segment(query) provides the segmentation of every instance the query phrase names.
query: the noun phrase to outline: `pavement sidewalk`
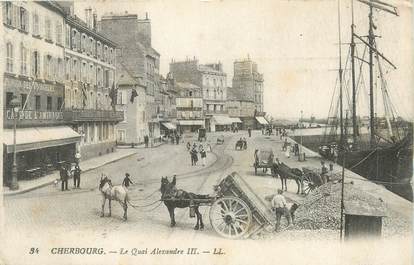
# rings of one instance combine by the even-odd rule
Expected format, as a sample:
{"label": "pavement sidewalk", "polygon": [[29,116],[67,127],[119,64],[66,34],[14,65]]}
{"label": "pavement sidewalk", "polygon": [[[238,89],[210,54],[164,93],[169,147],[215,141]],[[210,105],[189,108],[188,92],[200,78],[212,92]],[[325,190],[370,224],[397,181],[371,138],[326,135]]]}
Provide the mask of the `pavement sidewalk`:
{"label": "pavement sidewalk", "polygon": [[[122,149],[117,149],[117,151],[113,153],[105,154],[105,155],[89,159],[85,161],[80,161],[80,167],[83,173],[97,168],[133,155],[137,153],[137,150],[129,148],[130,149],[120,148]],[[60,179],[59,171],[54,171],[53,173],[36,179],[30,180],[19,180],[19,190],[11,190],[7,187],[3,187],[3,192],[4,196],[9,196],[23,193],[39,188],[52,184],[57,180]]]}

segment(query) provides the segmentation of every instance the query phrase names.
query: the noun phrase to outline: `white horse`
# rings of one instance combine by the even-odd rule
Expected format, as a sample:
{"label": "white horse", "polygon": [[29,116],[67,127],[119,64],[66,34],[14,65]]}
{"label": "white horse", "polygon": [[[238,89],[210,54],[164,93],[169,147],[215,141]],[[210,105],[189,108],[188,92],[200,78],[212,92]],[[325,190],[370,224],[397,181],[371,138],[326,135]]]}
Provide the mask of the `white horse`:
{"label": "white horse", "polygon": [[127,212],[129,200],[127,189],[123,186],[119,185],[115,186],[112,186],[111,180],[106,176],[103,178],[101,177],[99,188],[102,194],[102,208],[101,217],[104,217],[104,209],[107,198],[109,202],[109,215],[107,216],[111,216],[111,201],[114,200],[118,201],[123,208],[124,212],[123,218],[126,222],[127,218]]}

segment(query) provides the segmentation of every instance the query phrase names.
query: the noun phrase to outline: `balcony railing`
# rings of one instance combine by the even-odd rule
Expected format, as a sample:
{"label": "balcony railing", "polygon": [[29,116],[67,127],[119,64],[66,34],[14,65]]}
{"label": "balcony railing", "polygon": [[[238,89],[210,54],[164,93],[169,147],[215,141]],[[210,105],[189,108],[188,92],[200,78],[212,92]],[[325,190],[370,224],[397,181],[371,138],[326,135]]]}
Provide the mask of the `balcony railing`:
{"label": "balcony railing", "polygon": [[124,114],[122,111],[104,110],[71,110],[69,111],[65,111],[63,114],[64,120],[68,122],[93,121],[106,121],[119,122],[124,120]]}

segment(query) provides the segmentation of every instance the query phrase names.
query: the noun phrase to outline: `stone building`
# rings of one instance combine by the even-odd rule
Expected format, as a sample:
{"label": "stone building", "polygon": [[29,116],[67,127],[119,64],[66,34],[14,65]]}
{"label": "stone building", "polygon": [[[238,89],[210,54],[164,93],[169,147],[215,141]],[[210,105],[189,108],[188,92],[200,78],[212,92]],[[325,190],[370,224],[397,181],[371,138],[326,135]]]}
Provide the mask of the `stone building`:
{"label": "stone building", "polygon": [[[234,71],[232,84],[233,96],[232,98],[233,104],[240,105],[241,110],[243,105],[248,106],[249,114],[251,113],[250,108],[252,104],[247,102],[253,102],[254,106],[253,115],[241,117],[243,123],[243,127],[260,128],[268,124],[264,117],[265,115],[263,101],[263,81],[264,83],[263,75],[258,72],[257,64],[249,58],[240,60],[234,62]],[[235,103],[236,100],[240,102]]]}
{"label": "stone building", "polygon": [[65,116],[65,120],[70,123],[73,129],[83,136],[79,148],[82,159],[98,156],[114,151],[116,147],[116,140],[115,127],[117,123],[123,120],[123,113],[113,109],[111,95],[111,90],[115,90],[116,85],[115,81],[116,65],[116,44],[105,36],[97,32],[96,23],[96,16],[92,14],[92,9],[85,10],[86,22],[73,14],[73,2],[63,2],[59,4],[64,7],[66,14],[65,20],[66,22],[64,48],[65,46],[65,100],[64,104]]}
{"label": "stone building", "polygon": [[242,124],[238,124],[242,129],[246,129],[249,127],[254,129],[254,122],[253,118],[255,114],[255,106],[254,101],[250,99],[246,94],[246,90],[237,89],[229,87],[227,90],[227,97],[226,106],[228,113],[231,118],[239,118]]}
{"label": "stone building", "polygon": [[192,84],[188,82],[175,82],[175,88],[177,92],[176,101],[177,118],[178,130],[183,133],[186,132],[194,132],[201,128],[203,128],[205,123],[204,119],[203,110],[203,101],[201,88],[199,86]]}
{"label": "stone building", "polygon": [[[37,177],[59,166],[62,161],[73,161],[76,150],[76,145],[82,137],[66,125],[63,113],[64,103],[64,82],[65,78],[64,67],[64,57],[65,31],[64,10],[53,2],[37,2],[31,1],[11,2],[7,1],[0,3],[3,23],[4,33],[2,37],[2,48],[5,61],[0,69],[4,69],[2,86],[4,113],[3,120],[4,129],[3,134],[4,151],[3,156],[4,184],[17,188],[17,182],[11,183],[11,168],[13,161],[13,125],[16,118],[16,147],[17,179]],[[11,100],[15,97],[20,103],[19,111],[15,113],[11,105]]]}
{"label": "stone building", "polygon": [[[125,13],[123,14],[115,14],[111,13],[103,16],[98,24],[101,32],[118,44],[119,51],[116,55],[117,67],[120,71],[117,71],[117,78],[128,75],[133,80],[142,80],[141,84],[145,85],[145,102],[143,106],[144,111],[140,117],[143,119],[138,121],[144,123],[144,128],[134,132],[134,130],[126,130],[125,133],[129,132],[135,134],[131,136],[137,142],[141,142],[145,135],[149,135],[151,143],[160,140],[160,118],[157,114],[156,95],[159,88],[159,65],[160,55],[151,45],[151,22],[147,15],[142,19],[138,18],[138,15]],[[120,124],[117,130],[125,130],[124,126]],[[125,138],[131,138],[127,134]],[[141,114],[137,113],[137,116]]]}
{"label": "stone building", "polygon": [[[216,131],[216,125],[231,125],[231,121],[228,116],[226,108],[227,88],[227,75],[223,70],[222,63],[206,64],[199,64],[197,59],[190,60],[188,59],[184,61],[172,61],[170,64],[170,71],[178,82],[186,82],[191,83],[201,88],[203,103],[203,110],[205,118],[205,128],[210,131]],[[213,116],[222,116],[216,118]],[[217,123],[218,119],[220,124]]]}

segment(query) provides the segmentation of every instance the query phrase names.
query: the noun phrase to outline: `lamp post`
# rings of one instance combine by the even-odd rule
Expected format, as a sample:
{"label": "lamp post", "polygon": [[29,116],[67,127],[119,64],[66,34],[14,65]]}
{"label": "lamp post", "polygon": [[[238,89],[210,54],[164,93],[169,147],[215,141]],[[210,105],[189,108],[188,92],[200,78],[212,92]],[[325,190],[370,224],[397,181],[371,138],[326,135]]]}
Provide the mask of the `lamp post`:
{"label": "lamp post", "polygon": [[[304,129],[303,122],[303,110],[301,110],[301,115],[299,124],[300,130],[300,145],[298,159],[300,162],[302,158],[303,146],[302,148],[303,144],[303,134],[302,130]],[[304,161],[304,158],[303,159]]]}
{"label": "lamp post", "polygon": [[13,113],[13,119],[14,123],[13,132],[13,159],[12,172],[11,170],[12,177],[10,187],[11,190],[16,190],[19,188],[18,184],[17,173],[16,144],[16,128],[18,116],[19,109],[21,105],[20,101],[18,100],[16,96],[14,96],[12,100],[10,102],[10,106],[12,107]]}

